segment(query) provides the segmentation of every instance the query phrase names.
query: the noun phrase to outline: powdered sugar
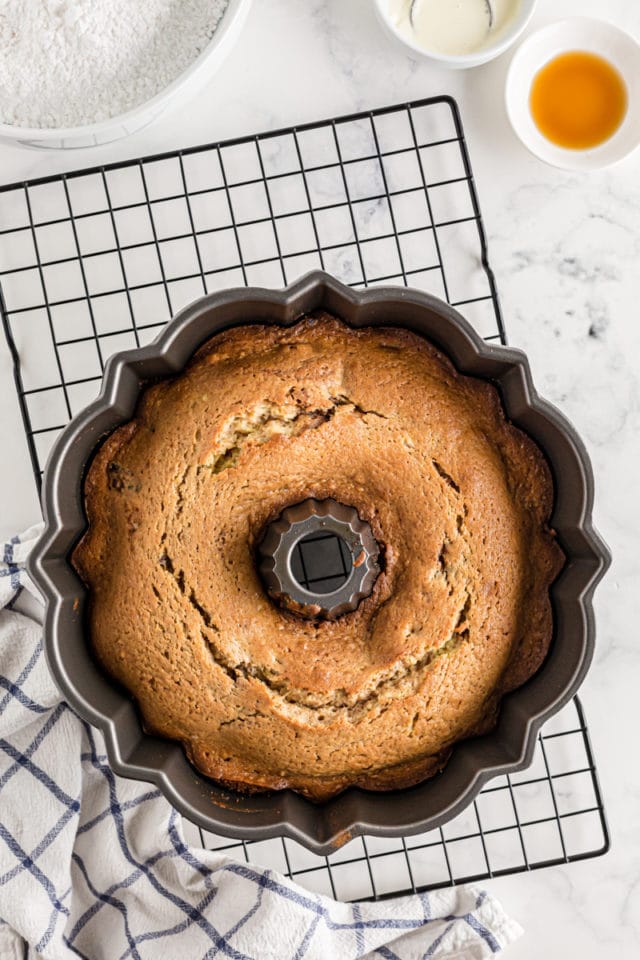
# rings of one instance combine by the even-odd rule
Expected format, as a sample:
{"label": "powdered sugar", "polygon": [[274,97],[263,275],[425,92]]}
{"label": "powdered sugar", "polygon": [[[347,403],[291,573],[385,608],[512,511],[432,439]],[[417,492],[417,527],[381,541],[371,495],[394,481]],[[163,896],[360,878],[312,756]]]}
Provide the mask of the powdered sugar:
{"label": "powdered sugar", "polygon": [[108,119],[143,103],[164,89],[189,66],[210,41],[227,7],[228,0],[0,0],[0,122],[35,128],[70,127]]}

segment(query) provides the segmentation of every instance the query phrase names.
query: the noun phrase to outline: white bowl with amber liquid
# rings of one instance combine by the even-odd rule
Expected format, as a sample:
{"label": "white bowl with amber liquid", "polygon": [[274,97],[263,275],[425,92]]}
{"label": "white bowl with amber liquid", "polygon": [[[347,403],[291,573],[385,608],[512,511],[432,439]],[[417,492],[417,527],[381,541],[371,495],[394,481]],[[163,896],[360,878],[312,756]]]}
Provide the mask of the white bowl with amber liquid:
{"label": "white bowl with amber liquid", "polygon": [[526,39],[515,54],[510,65],[506,86],[506,109],[514,130],[524,145],[538,158],[557,167],[580,171],[601,169],[623,159],[640,144],[640,46],[634,38],[611,23],[584,17],[577,17],[557,22],[541,29]]}

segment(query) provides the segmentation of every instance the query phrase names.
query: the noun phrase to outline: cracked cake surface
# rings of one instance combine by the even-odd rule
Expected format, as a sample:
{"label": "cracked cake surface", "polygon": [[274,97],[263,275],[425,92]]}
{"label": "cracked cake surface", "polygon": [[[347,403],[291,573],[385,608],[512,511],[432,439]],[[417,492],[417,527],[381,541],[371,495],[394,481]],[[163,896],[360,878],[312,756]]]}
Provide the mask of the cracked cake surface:
{"label": "cracked cake surface", "polygon": [[[246,325],[215,336],[199,350],[183,374],[144,389],[134,419],[111,434],[95,455],[84,482],[88,528],[72,559],[89,590],[89,638],[99,662],[137,699],[147,731],[182,741],[193,764],[208,776],[240,790],[292,789],[320,801],[351,785],[380,790],[409,786],[441,770],[457,740],[492,728],[502,695],[525,682],[541,665],[553,636],[549,588],[564,559],[548,525],[554,489],[545,458],[531,439],[507,421],[495,386],[459,373],[439,350],[409,331],[380,327],[355,330],[328,314],[314,314],[289,327]],[[255,551],[266,526],[287,507],[309,498],[331,498],[356,508],[380,544],[381,571],[370,596],[336,621],[305,619],[271,602],[258,576]]]}

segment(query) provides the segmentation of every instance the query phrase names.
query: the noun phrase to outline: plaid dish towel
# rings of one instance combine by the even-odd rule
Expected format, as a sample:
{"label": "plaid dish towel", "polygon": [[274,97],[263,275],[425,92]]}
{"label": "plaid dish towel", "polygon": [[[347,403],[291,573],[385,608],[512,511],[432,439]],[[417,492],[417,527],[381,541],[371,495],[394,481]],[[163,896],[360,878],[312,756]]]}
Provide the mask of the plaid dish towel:
{"label": "plaid dish towel", "polygon": [[109,767],[101,734],[82,721],[62,702],[44,661],[40,625],[11,608],[22,587],[35,594],[23,566],[39,530],[37,526],[4,546],[0,572],[0,958],[86,958],[90,960],[163,960],[224,957],[234,960],[351,960],[357,958],[478,960],[498,953],[522,932],[492,897],[468,887],[372,903],[343,904],[307,891],[274,871],[236,862],[217,853],[185,845],[180,818],[155,788],[117,777]]}

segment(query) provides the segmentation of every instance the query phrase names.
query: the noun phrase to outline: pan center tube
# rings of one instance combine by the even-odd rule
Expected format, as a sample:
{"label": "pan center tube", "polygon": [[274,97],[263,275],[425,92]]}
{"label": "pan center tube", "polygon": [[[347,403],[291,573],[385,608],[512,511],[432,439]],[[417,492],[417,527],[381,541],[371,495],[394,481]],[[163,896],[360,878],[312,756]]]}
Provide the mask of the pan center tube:
{"label": "pan center tube", "polygon": [[308,619],[335,619],[357,608],[360,602],[370,595],[380,571],[379,561],[380,549],[368,523],[360,518],[356,509],[331,499],[319,500],[311,498],[285,509],[278,519],[269,524],[258,547],[258,565],[261,578],[269,596],[283,608]]}

